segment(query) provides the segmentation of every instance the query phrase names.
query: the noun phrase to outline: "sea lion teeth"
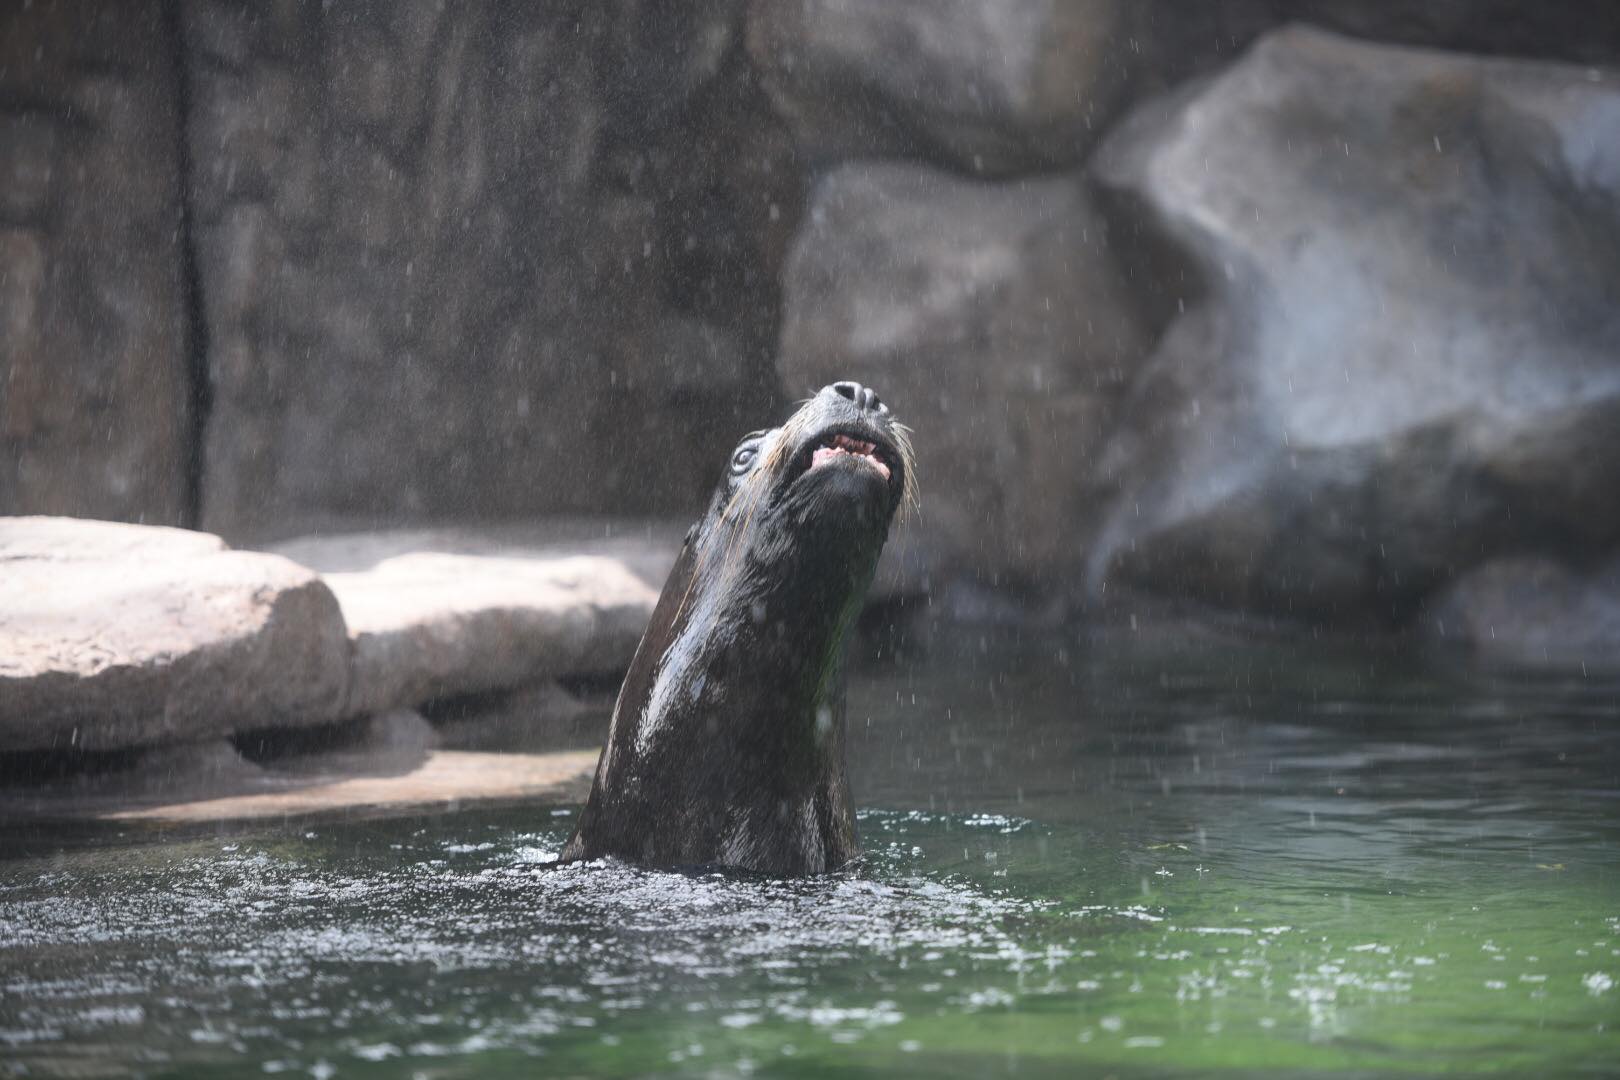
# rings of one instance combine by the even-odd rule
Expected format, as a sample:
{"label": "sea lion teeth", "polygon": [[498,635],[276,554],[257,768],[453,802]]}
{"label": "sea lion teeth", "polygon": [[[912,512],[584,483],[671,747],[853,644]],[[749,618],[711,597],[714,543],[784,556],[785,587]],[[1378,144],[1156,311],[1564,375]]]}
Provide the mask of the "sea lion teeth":
{"label": "sea lion teeth", "polygon": [[[825,466],[839,458],[853,458],[875,469],[886,482],[891,478],[891,470],[874,454],[875,444],[867,443],[857,443],[855,450],[839,445],[818,448],[813,453],[810,466],[811,470]],[[870,448],[862,451],[861,446]]]}

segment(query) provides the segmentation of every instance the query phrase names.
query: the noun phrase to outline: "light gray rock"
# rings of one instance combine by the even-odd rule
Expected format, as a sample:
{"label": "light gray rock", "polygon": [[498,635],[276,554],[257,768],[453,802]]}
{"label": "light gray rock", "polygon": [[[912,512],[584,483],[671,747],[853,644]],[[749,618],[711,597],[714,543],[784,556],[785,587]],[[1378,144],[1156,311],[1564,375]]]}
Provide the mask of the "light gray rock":
{"label": "light gray rock", "polygon": [[218,537],[178,530],[52,518],[0,518],[0,750],[110,749],[197,740],[252,728],[320,724],[342,715],[348,679],[348,648],[342,616],[330,590],[313,573],[279,556],[226,550]]}
{"label": "light gray rock", "polygon": [[0,461],[0,514],[75,514],[173,525],[187,521],[191,412],[180,171],[178,47],[165,24],[163,5],[87,0],[73,4],[7,3],[0,12]]}
{"label": "light gray rock", "polygon": [[1113,0],[795,0],[756,0],[749,12],[748,48],[770,95],[808,156],[819,161],[885,155],[938,157],[974,174],[999,174],[1076,161],[1099,135],[1122,98],[1135,56],[1130,46],[1130,5]]}
{"label": "light gray rock", "polygon": [[1419,625],[1436,644],[1465,650],[1483,663],[1550,672],[1620,675],[1620,560],[1582,574],[1547,559],[1518,559],[1496,560],[1474,570],[1439,595],[1424,613]]}
{"label": "light gray rock", "polygon": [[926,167],[894,163],[857,163],[834,170],[819,182],[786,269],[784,323],[777,368],[788,393],[798,396],[836,379],[851,378],[873,386],[915,432],[922,513],[898,527],[880,572],[882,588],[910,590],[969,576],[981,585],[1043,585],[1080,568],[1095,515],[1086,472],[1111,424],[1116,401],[1146,346],[1110,258],[1108,232],[1077,179],[1064,177],[993,184],[958,179]]}
{"label": "light gray rock", "polygon": [[1092,160],[1120,218],[1113,235],[1134,237],[1135,283],[1172,322],[1130,393],[1100,474],[1114,495],[1091,565],[1094,588],[1116,577],[1225,604],[1327,619],[1404,619],[1430,590],[1497,553],[1555,548],[1591,556],[1620,538],[1620,313],[1620,75],[1559,65],[1488,60],[1362,43],[1299,28],[1270,35],[1222,76],[1141,111]]}
{"label": "light gray rock", "polygon": [[411,532],[354,537],[308,538],[290,543],[283,549],[328,570],[324,578],[340,602],[351,637],[353,664],[347,711],[360,715],[454,696],[502,690],[561,675],[616,673],[627,667],[678,547],[678,540],[605,539],[594,555],[590,543],[520,545],[513,543],[514,529],[503,539],[471,532]]}
{"label": "light gray rock", "polygon": [[274,545],[271,550],[323,574],[364,572],[391,558],[423,552],[439,552],[459,555],[546,559],[583,555],[606,557],[621,562],[649,586],[661,588],[690,523],[684,520],[651,518],[551,517],[527,521],[462,527],[404,529],[369,532],[355,530],[294,538]]}

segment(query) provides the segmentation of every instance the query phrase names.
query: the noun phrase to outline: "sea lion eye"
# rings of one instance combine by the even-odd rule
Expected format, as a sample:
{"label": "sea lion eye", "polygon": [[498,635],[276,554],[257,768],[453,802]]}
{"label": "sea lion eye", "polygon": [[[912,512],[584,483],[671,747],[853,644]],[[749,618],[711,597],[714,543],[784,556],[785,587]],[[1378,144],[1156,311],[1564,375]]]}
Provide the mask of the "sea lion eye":
{"label": "sea lion eye", "polygon": [[741,475],[750,469],[758,455],[758,445],[750,441],[738,447],[731,458],[730,467],[733,475]]}

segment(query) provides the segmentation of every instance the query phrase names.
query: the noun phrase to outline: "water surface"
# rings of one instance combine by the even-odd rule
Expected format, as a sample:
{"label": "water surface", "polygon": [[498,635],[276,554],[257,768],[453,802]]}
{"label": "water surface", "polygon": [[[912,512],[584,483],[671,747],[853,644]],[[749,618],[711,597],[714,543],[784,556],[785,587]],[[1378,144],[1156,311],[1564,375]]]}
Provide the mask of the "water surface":
{"label": "water surface", "polygon": [[856,1075],[1118,1075],[1587,1074],[1620,1071],[1620,717],[1613,685],[1486,678],[1343,649],[1211,646],[1181,651],[1050,637],[995,641],[971,633],[904,663],[869,663],[851,683],[852,765],[866,857],[848,873],[800,882],[607,866],[546,868],[570,829],[574,807],[520,806],[371,821],[322,820],[201,832],[109,830],[14,833],[0,862],[0,1073],[87,1076]]}

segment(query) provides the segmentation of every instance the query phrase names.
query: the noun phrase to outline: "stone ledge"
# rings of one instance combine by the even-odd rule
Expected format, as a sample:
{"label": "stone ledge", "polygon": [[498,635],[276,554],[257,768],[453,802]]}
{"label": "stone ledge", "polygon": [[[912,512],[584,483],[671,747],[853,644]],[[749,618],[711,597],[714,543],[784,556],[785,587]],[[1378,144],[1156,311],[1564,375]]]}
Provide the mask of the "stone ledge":
{"label": "stone ledge", "polygon": [[104,820],[179,822],[194,822],[273,818],[348,810],[368,811],[452,805],[470,801],[497,800],[541,800],[570,803],[584,801],[599,754],[596,750],[534,754],[490,753],[439,750],[430,752],[420,766],[402,775],[339,778],[282,791],[260,792],[114,811],[100,815]]}
{"label": "stone ledge", "polygon": [[352,651],[352,674],[347,712],[356,715],[418,705],[436,699],[501,690],[566,675],[618,673],[627,667],[679,545],[681,533],[672,525],[635,525],[617,536],[583,535],[579,523],[559,522],[478,530],[411,530],[305,538],[278,545],[276,550],[324,572],[347,621]]}
{"label": "stone ledge", "polygon": [[111,749],[200,740],[247,728],[312,725],[340,717],[348,691],[346,632],[336,598],[316,574],[278,555],[229,551],[217,537],[180,530],[58,518],[0,518],[0,750]]}
{"label": "stone ledge", "polygon": [[419,530],[304,538],[271,553],[229,550],[219,537],[182,530],[60,518],[0,518],[0,751],[104,751],[201,741],[252,730],[312,726],[458,696],[504,691],[568,675],[615,675],[627,666],[680,543],[681,529],[669,523],[556,521],[474,530]]}

